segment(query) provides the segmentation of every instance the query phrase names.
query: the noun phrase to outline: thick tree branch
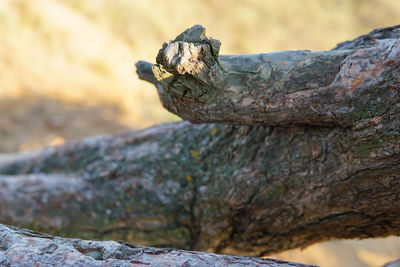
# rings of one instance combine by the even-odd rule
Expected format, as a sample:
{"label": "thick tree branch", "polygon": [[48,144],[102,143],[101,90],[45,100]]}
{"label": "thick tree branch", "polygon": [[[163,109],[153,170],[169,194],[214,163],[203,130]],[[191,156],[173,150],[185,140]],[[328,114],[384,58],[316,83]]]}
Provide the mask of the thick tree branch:
{"label": "thick tree branch", "polygon": [[[381,115],[387,111],[387,107],[393,106],[399,102],[400,75],[400,44],[398,26],[375,31],[368,35],[341,45],[335,50],[324,52],[294,51],[254,55],[226,56],[218,56],[220,44],[217,40],[207,38],[203,27],[196,25],[183,33],[172,42],[164,44],[157,57],[157,64],[152,67],[161,101],[166,109],[192,122],[212,122],[247,125],[258,124],[276,125],[301,124],[349,127],[356,125],[359,121]],[[137,66],[139,72],[149,73],[149,66],[142,63]],[[383,39],[371,39],[376,36]]]}
{"label": "thick tree branch", "polygon": [[110,267],[153,266],[265,266],[275,267],[286,266],[307,266],[302,264],[286,262],[270,259],[220,255],[198,252],[136,246],[125,242],[103,241],[90,241],[74,239],[67,239],[34,232],[14,227],[10,227],[0,224],[0,266],[69,266],[80,267],[95,266],[99,267],[104,266]]}
{"label": "thick tree branch", "polygon": [[365,121],[352,129],[305,126],[276,127],[256,126],[191,125],[185,122],[160,126],[142,131],[113,136],[93,138],[46,149],[38,156],[24,157],[1,164],[0,170],[0,217],[4,223],[23,226],[59,235],[92,238],[120,239],[145,245],[162,246],[240,254],[257,255],[303,246],[334,238],[359,238],[400,234],[400,202],[398,196],[400,189],[399,106],[394,106],[387,116]]}

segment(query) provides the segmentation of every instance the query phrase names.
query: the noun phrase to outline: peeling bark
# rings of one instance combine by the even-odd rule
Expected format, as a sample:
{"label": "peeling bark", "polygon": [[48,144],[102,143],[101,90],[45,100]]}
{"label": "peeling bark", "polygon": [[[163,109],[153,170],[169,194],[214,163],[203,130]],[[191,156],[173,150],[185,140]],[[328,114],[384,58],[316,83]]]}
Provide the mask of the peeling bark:
{"label": "peeling bark", "polygon": [[[204,37],[202,27],[195,27],[181,35],[173,42],[164,46],[157,59],[159,64],[155,66],[142,62],[138,65],[139,75],[157,86],[163,104],[183,117],[197,122],[208,121],[257,125],[245,126],[206,124],[197,125],[184,122],[159,126],[142,131],[92,138],[42,150],[31,154],[11,156],[0,160],[0,217],[3,223],[22,226],[63,236],[125,240],[136,244],[201,250],[231,254],[262,255],[335,238],[365,238],[400,234],[400,158],[399,39],[379,39],[372,45],[356,38],[351,49],[316,53],[300,51],[257,56],[218,56],[219,41]],[[258,102],[268,99],[268,112],[259,110]],[[237,97],[242,101],[224,110],[225,97],[230,104]],[[224,83],[232,82],[236,89],[228,93]],[[290,72],[287,66],[278,64],[283,57],[291,67]],[[259,67],[267,61],[273,67]],[[235,74],[250,80],[235,79]],[[387,37],[388,31],[381,30],[380,34]],[[277,80],[265,87],[272,77]],[[247,98],[256,96],[254,103]],[[308,87],[307,82],[317,85]]]}
{"label": "peeling bark", "polygon": [[18,266],[22,267],[41,266],[66,266],[85,267],[90,266],[103,267],[154,266],[268,266],[272,267],[289,266],[310,266],[296,263],[293,263],[270,259],[219,255],[207,253],[168,249],[144,247],[138,246],[123,242],[105,241],[90,241],[74,239],[67,239],[34,232],[14,227],[9,227],[0,224],[0,266]]}

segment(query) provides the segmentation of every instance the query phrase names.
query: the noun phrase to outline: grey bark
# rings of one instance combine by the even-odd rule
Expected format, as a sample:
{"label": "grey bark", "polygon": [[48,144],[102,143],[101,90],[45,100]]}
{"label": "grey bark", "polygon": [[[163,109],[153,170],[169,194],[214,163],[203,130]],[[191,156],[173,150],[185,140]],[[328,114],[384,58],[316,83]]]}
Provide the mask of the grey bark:
{"label": "grey bark", "polygon": [[209,253],[167,249],[136,246],[125,242],[103,241],[90,241],[74,239],[68,239],[56,237],[14,227],[8,227],[0,224],[0,266],[9,266],[30,267],[34,266],[41,267],[67,266],[82,267],[92,266],[101,267],[154,266],[268,266],[273,267],[294,266],[307,266],[300,264],[287,262],[270,259],[265,259],[259,258],[219,255]]}
{"label": "grey bark", "polygon": [[[246,125],[260,124],[269,125],[288,125],[299,124],[349,127],[353,127],[364,120],[379,116],[385,113],[399,102],[400,64],[400,52],[399,27],[376,31],[353,41],[339,45],[336,49],[325,52],[290,51],[266,54],[230,56],[218,56],[220,42],[211,38],[207,38],[203,27],[196,25],[178,36],[174,41],[164,44],[157,57],[157,64],[152,66],[152,70],[160,96],[161,101],[168,110],[192,122],[207,122]],[[150,68],[141,61],[138,66],[140,78]],[[386,39],[372,39],[379,36]]]}
{"label": "grey bark", "polygon": [[[0,217],[3,223],[18,225],[59,235],[90,238],[119,239],[146,245],[202,250],[224,253],[259,255],[307,245],[335,238],[361,238],[394,235],[400,235],[400,154],[399,53],[398,39],[384,39],[373,42],[372,46],[356,39],[352,50],[314,54],[302,51],[285,53],[296,59],[292,68],[276,84],[282,84],[291,81],[272,97],[270,88],[257,87],[257,79],[243,80],[243,90],[225,96],[245,100],[255,90],[260,94],[258,99],[275,99],[271,111],[258,114],[251,101],[246,100],[247,106],[236,105],[233,109],[223,110],[224,99],[214,102],[226,89],[207,84],[208,73],[225,74],[227,67],[218,69],[222,61],[217,55],[218,41],[206,38],[197,32],[203,29],[195,26],[194,30],[181,35],[170,49],[165,45],[157,59],[165,65],[139,64],[139,74],[147,80],[156,84],[163,104],[183,117],[187,116],[193,121],[217,121],[257,125],[247,126],[179,123],[159,126],[142,131],[92,138],[42,150],[33,154],[12,156],[0,162]],[[232,58],[231,70],[240,74],[259,75],[267,68],[258,69],[253,66],[272,59],[274,55],[239,56],[240,60],[248,58],[248,65],[233,64],[236,57],[226,57],[226,66]],[[327,73],[319,70],[333,70],[330,77],[341,84],[338,88],[326,83]],[[305,63],[318,59],[331,59],[331,54],[335,60],[319,61],[318,70]],[[195,64],[186,56],[188,51],[202,59]],[[304,89],[305,76],[309,76],[308,82],[319,86]],[[293,102],[281,101],[276,95],[283,95],[283,99],[297,95]],[[165,57],[169,52],[181,51],[178,57]],[[182,40],[195,40],[194,44],[181,44]],[[180,90],[187,85],[191,87],[183,95]],[[276,65],[272,70],[284,73]],[[309,96],[325,91],[317,98]],[[262,74],[259,85],[265,85]],[[339,93],[343,102],[335,100]],[[333,117],[326,114],[335,109]],[[174,70],[169,67],[185,65]],[[240,72],[246,66],[252,69]],[[363,77],[359,82],[353,77]],[[304,103],[312,103],[312,109]],[[219,64],[212,66],[213,59]]]}

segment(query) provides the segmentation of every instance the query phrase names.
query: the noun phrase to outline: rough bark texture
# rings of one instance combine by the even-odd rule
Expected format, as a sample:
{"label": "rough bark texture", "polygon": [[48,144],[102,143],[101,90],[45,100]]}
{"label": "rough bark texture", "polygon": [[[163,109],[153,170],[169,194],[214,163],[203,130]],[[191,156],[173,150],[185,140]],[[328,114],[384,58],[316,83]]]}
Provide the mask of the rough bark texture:
{"label": "rough bark texture", "polygon": [[93,138],[45,150],[38,156],[30,156],[3,164],[0,169],[0,216],[5,223],[21,225],[59,235],[128,240],[140,244],[253,255],[258,255],[306,245],[333,238],[346,238],[384,236],[400,233],[399,170],[400,166],[399,111],[397,107],[391,116],[360,125],[355,129],[327,128],[311,126],[272,127],[258,126],[193,125],[186,122],[171,124],[115,136]]}
{"label": "rough bark texture", "polygon": [[307,266],[301,264],[285,262],[271,259],[219,255],[208,253],[146,247],[136,246],[125,242],[103,241],[89,241],[73,239],[66,239],[38,233],[14,227],[8,227],[0,224],[0,266],[13,266],[26,267],[39,266],[43,267],[48,266],[64,266],[85,267],[90,266],[103,267],[154,266],[255,266],[268,266],[273,267],[294,266]]}
{"label": "rough bark texture", "polygon": [[[254,55],[218,56],[220,42],[206,37],[204,28],[196,25],[183,33],[172,42],[164,44],[157,57],[157,64],[152,67],[161,100],[165,108],[187,120],[194,122],[208,122],[247,125],[259,124],[276,125],[298,124],[353,127],[363,120],[384,114],[399,101],[400,69],[400,52],[399,27],[372,32],[371,34],[338,46],[335,50],[324,52],[294,51]],[[137,67],[147,73],[146,68]],[[372,39],[378,37],[387,39]]]}
{"label": "rough bark texture", "polygon": [[[334,238],[362,238],[400,234],[400,191],[399,39],[384,39],[375,41],[373,47],[359,48],[361,42],[357,38],[353,50],[318,53],[288,52],[282,54],[217,58],[219,42],[203,36],[200,26],[183,34],[171,46],[165,45],[157,60],[165,65],[152,66],[142,62],[139,67],[140,76],[157,85],[164,106],[193,121],[224,121],[222,122],[252,124],[253,126],[201,125],[184,122],[155,127],[139,132],[92,138],[25,155],[10,156],[0,162],[0,217],[3,223],[14,224],[65,236],[120,239],[146,245],[213,251],[214,252],[259,255],[302,246]],[[234,82],[232,94],[223,90],[231,87],[219,87],[209,83],[207,74],[215,73],[216,81]],[[230,104],[234,99],[242,99],[231,107],[225,106],[223,94]],[[202,59],[194,65],[191,55]],[[219,75],[229,75],[227,79],[218,80]],[[262,110],[258,104],[267,99]],[[153,80],[149,70],[157,75]],[[186,93],[180,89],[189,86]],[[239,77],[250,77],[249,79],[240,80]],[[283,57],[287,63],[280,64]]]}

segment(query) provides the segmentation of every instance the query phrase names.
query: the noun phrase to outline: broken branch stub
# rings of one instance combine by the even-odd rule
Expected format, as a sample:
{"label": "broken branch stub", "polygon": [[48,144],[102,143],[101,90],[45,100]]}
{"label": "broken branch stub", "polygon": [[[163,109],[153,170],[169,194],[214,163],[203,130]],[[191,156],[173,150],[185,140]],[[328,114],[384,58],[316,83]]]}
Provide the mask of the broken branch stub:
{"label": "broken branch stub", "polygon": [[[220,45],[220,41],[205,37],[205,30],[201,25],[196,25],[181,34],[173,41],[169,43],[165,43],[159,52],[156,59],[157,64],[153,66],[152,70],[157,81],[169,92],[173,94],[178,98],[193,102],[206,103],[210,101],[216,93],[216,89],[221,87],[222,77],[218,62],[218,56]],[[177,82],[178,78],[181,81]]]}

